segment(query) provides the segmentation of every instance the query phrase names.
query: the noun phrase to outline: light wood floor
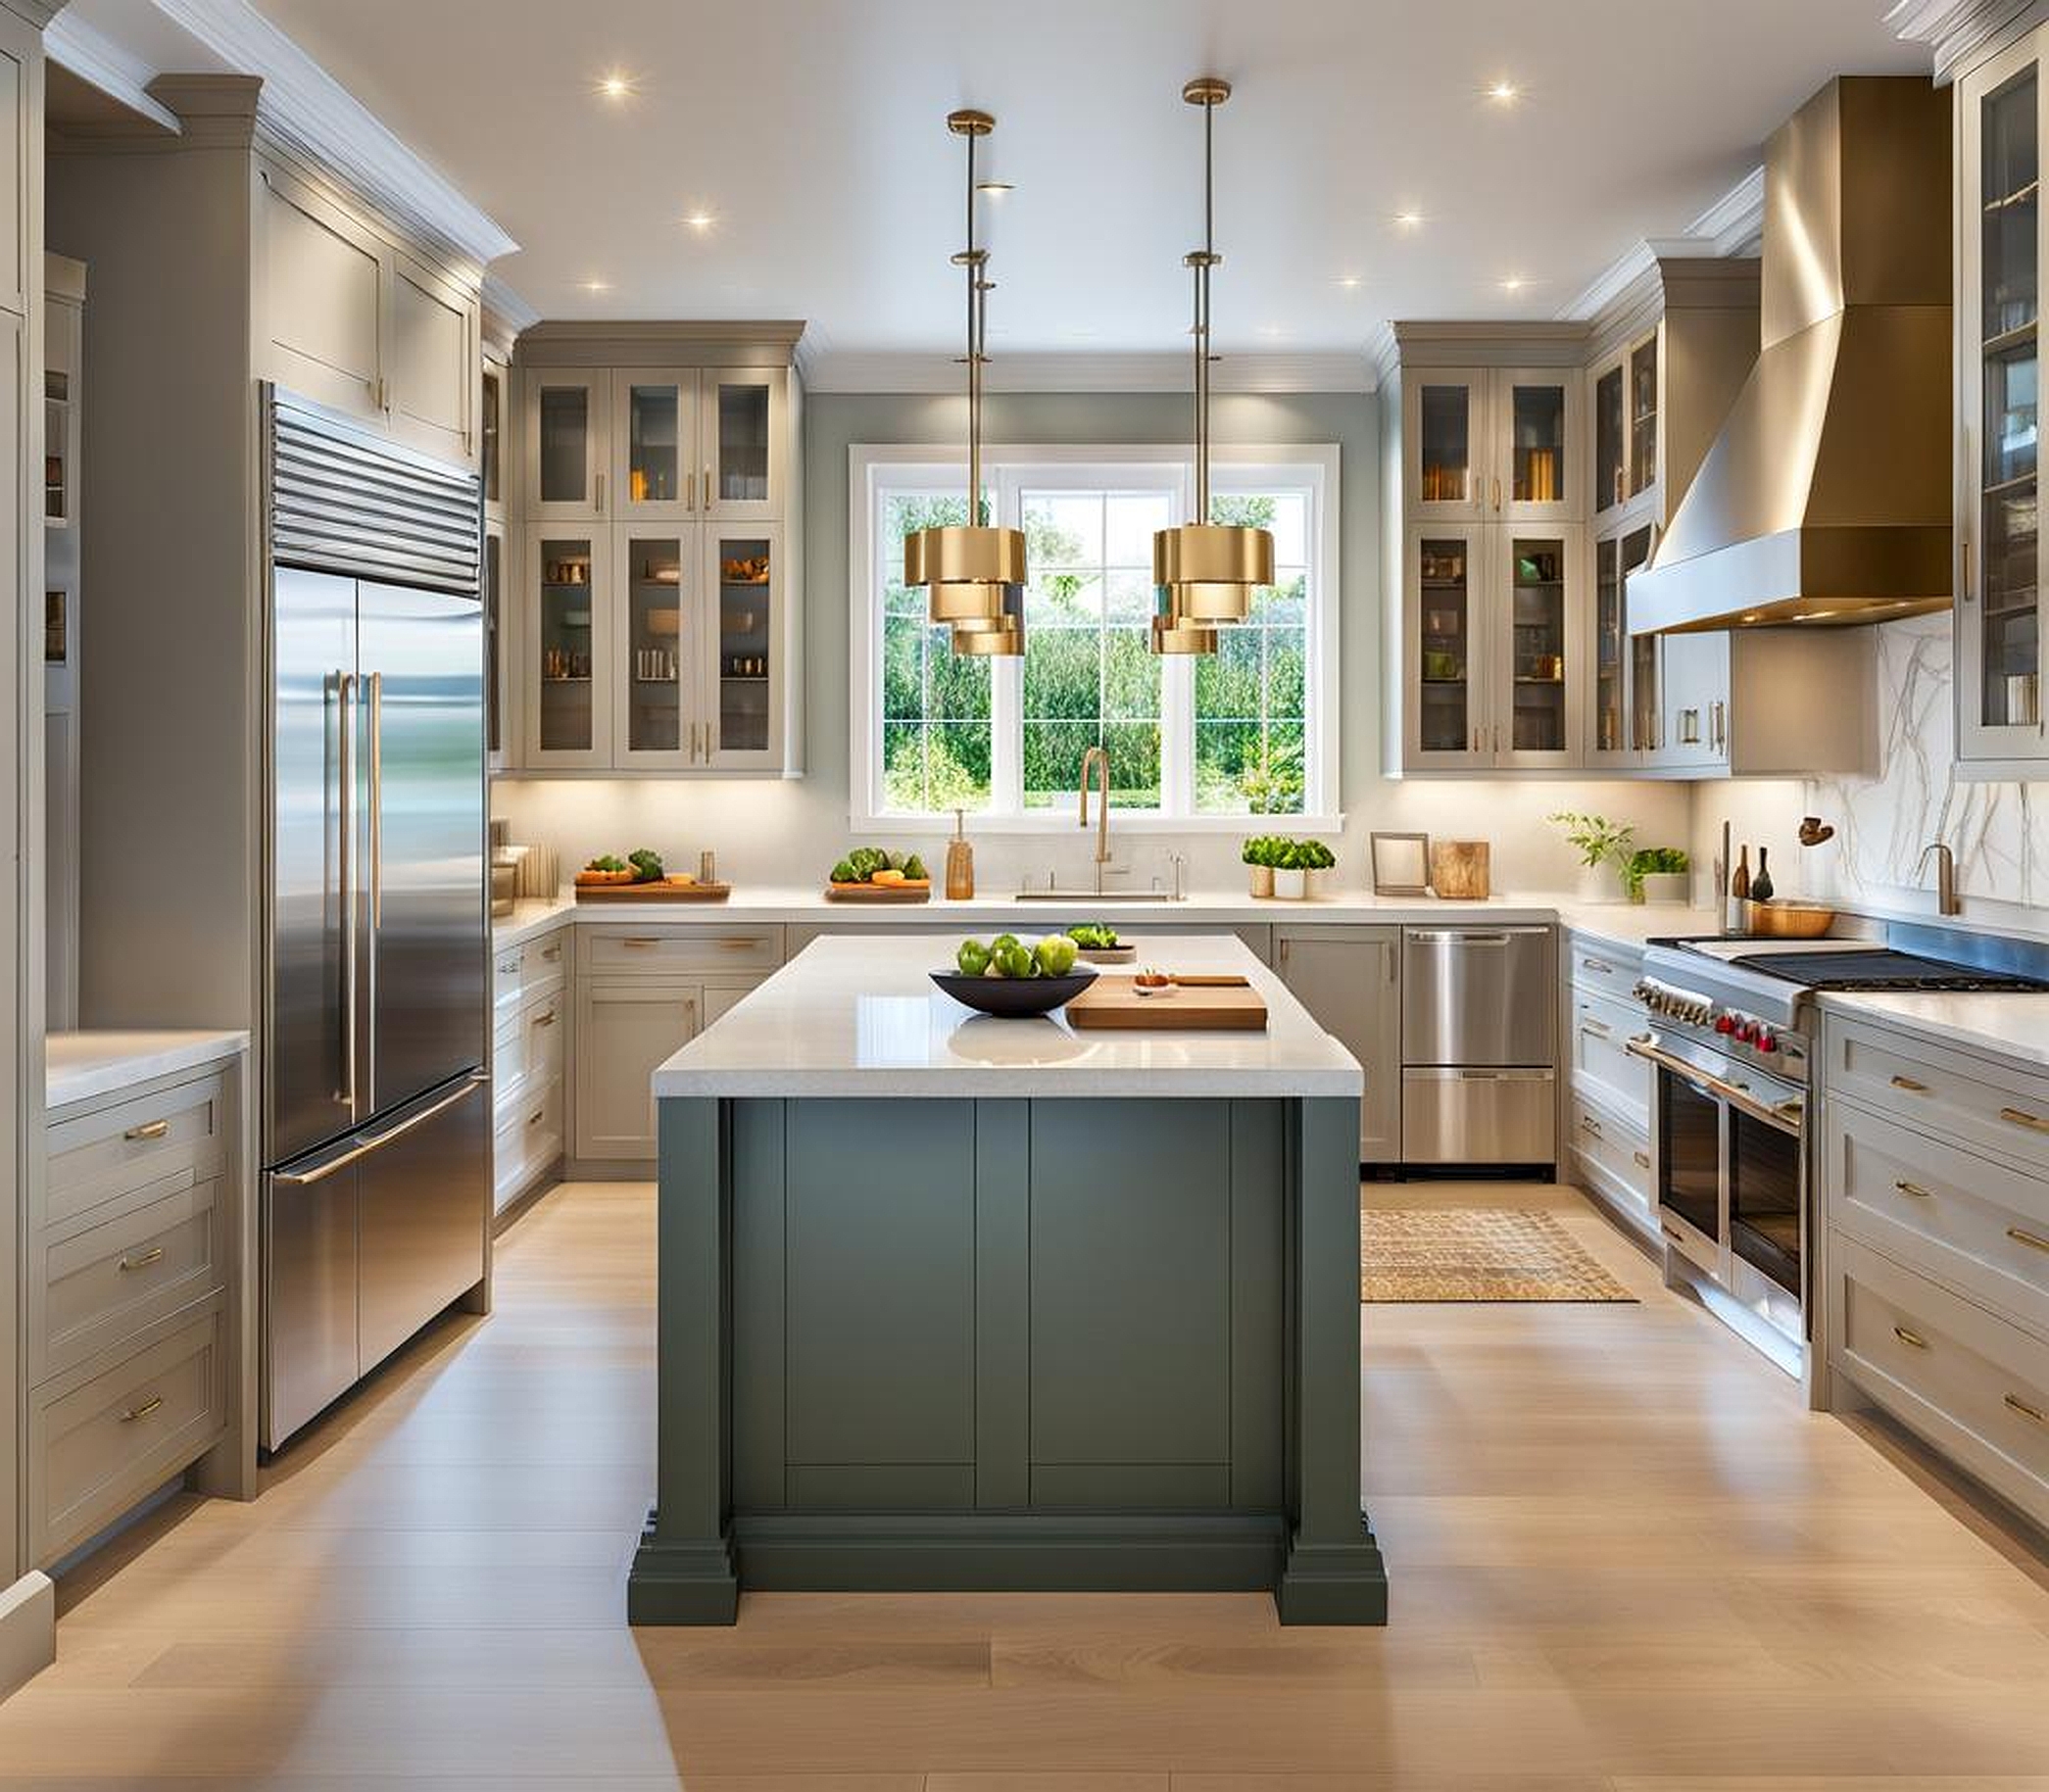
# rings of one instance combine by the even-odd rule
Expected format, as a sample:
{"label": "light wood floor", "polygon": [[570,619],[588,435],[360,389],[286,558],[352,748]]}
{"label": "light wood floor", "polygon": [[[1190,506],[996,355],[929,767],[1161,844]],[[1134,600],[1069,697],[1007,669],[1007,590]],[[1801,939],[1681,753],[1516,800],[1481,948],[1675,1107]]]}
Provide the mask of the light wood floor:
{"label": "light wood floor", "polygon": [[602,1185],[561,1189],[503,1240],[495,1318],[451,1323],[291,1460],[254,1506],[178,1503],[64,1593],[59,1664],[0,1711],[0,1787],[432,1787],[766,1792],[1845,1792],[1869,1787],[2049,1792],[2049,1576],[1886,1447],[1833,1420],[1806,1415],[1787,1381],[1702,1315],[1663,1292],[1651,1269],[1569,1192],[1382,1190],[1374,1199],[1547,1203],[1644,1297],[1641,1306],[1365,1308],[1366,1487],[1394,1586],[1386,1631],[1280,1630],[1265,1597],[788,1596],[749,1599],[735,1630],[629,1632],[620,1620],[622,1572],[651,1488],[652,1191]]}

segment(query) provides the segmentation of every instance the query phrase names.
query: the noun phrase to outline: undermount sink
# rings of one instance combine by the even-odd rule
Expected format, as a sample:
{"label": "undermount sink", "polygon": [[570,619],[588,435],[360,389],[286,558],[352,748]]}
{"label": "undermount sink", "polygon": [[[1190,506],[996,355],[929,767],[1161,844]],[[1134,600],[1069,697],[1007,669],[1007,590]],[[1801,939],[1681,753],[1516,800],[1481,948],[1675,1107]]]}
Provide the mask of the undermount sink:
{"label": "undermount sink", "polygon": [[1015,893],[1012,899],[1024,901],[1064,901],[1082,903],[1146,902],[1156,903],[1184,902],[1188,897],[1155,891],[1094,892],[1053,888],[1020,889]]}

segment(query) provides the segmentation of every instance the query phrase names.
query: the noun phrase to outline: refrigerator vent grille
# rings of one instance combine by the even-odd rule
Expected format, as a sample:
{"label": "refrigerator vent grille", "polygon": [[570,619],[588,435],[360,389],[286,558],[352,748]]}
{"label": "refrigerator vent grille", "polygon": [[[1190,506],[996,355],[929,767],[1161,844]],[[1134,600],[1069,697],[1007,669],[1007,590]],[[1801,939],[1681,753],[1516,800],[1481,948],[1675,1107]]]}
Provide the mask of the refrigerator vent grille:
{"label": "refrigerator vent grille", "polygon": [[408,451],[273,390],[268,404],[267,471],[269,491],[270,554],[274,563],[475,596],[481,579],[481,486],[477,474]]}

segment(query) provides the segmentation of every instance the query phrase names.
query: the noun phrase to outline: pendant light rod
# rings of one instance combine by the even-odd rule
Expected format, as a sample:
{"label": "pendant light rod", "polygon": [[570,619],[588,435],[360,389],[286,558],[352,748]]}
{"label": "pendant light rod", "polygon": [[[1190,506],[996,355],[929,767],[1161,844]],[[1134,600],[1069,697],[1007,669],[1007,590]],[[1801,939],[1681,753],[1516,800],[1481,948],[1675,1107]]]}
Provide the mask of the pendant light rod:
{"label": "pendant light rod", "polygon": [[969,420],[968,527],[982,524],[982,447],[983,370],[985,361],[986,296],[989,285],[984,276],[989,254],[977,243],[976,168],[978,140],[993,131],[995,121],[991,114],[966,108],[949,115],[948,128],[966,139],[966,249],[952,259],[966,273],[966,352]]}
{"label": "pendant light rod", "polygon": [[1194,290],[1195,493],[1195,521],[1207,522],[1210,504],[1210,453],[1209,409],[1211,377],[1211,272],[1221,260],[1214,247],[1214,173],[1213,129],[1215,109],[1231,96],[1231,84],[1217,77],[1197,77],[1184,85],[1183,100],[1203,110],[1204,128],[1203,244],[1184,260],[1194,272]]}

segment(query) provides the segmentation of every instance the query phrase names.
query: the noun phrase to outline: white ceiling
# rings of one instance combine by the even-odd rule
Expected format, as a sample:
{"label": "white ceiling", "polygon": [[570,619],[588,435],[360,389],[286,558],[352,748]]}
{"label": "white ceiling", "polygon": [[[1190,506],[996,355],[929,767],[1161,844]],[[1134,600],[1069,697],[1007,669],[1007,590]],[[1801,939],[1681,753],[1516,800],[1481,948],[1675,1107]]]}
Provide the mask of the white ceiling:
{"label": "white ceiling", "polygon": [[[1927,71],[1927,50],[1891,38],[1878,0],[255,0],[259,9],[522,245],[493,269],[545,316],[804,317],[834,354],[937,353],[958,340],[962,165],[944,114],[968,103],[998,115],[991,171],[1017,188],[991,208],[994,352],[1169,351],[1184,341],[1190,297],[1180,256],[1199,239],[1199,115],[1177,97],[1188,75],[1220,73],[1239,89],[1219,115],[1217,337],[1226,352],[1310,354],[1360,350],[1388,316],[1555,316],[1634,241],[1678,233],[1757,163],[1763,137],[1831,73]],[[151,12],[146,0],[73,0],[109,31]],[[613,70],[631,75],[637,91],[615,104],[592,91]],[[1506,108],[1483,97],[1502,77],[1527,94]],[[700,209],[717,221],[700,234],[679,221]],[[1428,219],[1412,232],[1390,222],[1405,208]]]}

